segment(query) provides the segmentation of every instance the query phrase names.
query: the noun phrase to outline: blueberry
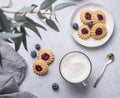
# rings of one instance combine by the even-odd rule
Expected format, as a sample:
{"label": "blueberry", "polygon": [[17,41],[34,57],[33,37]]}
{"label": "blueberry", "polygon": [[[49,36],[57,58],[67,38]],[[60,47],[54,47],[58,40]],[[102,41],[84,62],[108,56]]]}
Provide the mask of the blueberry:
{"label": "blueberry", "polygon": [[38,44],[36,44],[35,47],[37,50],[40,50],[41,46]]}
{"label": "blueberry", "polygon": [[76,23],[73,24],[73,29],[78,30],[79,25]]}
{"label": "blueberry", "polygon": [[56,91],[57,90],[59,89],[59,85],[57,83],[53,83],[52,85],[52,89]]}
{"label": "blueberry", "polygon": [[31,51],[31,55],[34,59],[37,55],[37,54],[35,50],[33,50]]}
{"label": "blueberry", "polygon": [[91,22],[89,22],[88,25],[89,28],[92,28],[94,24]]}

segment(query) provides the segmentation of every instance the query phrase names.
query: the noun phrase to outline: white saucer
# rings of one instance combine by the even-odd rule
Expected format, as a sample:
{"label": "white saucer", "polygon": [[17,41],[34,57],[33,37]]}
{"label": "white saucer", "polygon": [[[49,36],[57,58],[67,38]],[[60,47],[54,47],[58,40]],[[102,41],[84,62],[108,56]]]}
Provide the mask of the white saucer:
{"label": "white saucer", "polygon": [[[80,5],[75,11],[72,16],[71,18],[70,25],[70,29],[72,36],[76,42],[77,42],[82,45],[88,47],[96,47],[100,46],[104,44],[109,40],[113,33],[114,26],[114,22],[113,17],[109,11],[108,9],[103,6],[99,4],[93,3],[86,3],[81,5]],[[73,23],[78,23],[79,25],[79,27],[82,23],[80,19],[80,15],[81,11],[85,10],[83,9],[99,10],[103,11],[105,13],[106,17],[106,22],[105,24],[107,28],[107,35],[102,39],[98,40],[92,39],[94,38],[89,38],[88,40],[84,40],[78,37],[77,33],[72,27]]]}

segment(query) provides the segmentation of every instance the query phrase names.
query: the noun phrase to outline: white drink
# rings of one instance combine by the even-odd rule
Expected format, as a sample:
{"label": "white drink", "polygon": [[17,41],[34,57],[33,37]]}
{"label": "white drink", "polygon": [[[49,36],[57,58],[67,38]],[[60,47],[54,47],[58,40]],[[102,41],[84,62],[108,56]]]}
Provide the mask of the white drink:
{"label": "white drink", "polygon": [[89,76],[91,69],[91,65],[89,59],[83,54],[78,52],[75,52],[71,53],[65,56],[61,62],[60,69],[62,76],[68,81],[74,83],[78,83],[83,81]]}

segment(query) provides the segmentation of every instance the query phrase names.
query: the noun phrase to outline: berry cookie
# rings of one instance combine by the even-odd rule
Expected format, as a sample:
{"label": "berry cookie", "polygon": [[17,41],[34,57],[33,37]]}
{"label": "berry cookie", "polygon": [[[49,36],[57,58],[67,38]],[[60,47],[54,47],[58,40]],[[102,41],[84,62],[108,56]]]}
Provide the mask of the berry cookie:
{"label": "berry cookie", "polygon": [[95,24],[92,28],[91,31],[91,35],[94,39],[98,40],[104,38],[105,37],[107,33],[106,26],[102,23],[97,23],[99,24]]}
{"label": "berry cookie", "polygon": [[106,20],[106,16],[105,15],[102,11],[98,10],[94,11],[95,15],[94,13],[95,16],[95,20],[94,23],[101,23],[105,24]]}
{"label": "berry cookie", "polygon": [[90,32],[90,28],[86,25],[81,25],[83,26],[79,27],[78,32],[77,30],[78,36],[82,39],[86,39],[90,38],[90,34],[91,34]]}
{"label": "berry cookie", "polygon": [[52,51],[48,49],[43,49],[39,51],[38,55],[38,59],[40,59],[44,61],[45,63],[50,64],[52,63],[54,59],[54,55]]}
{"label": "berry cookie", "polygon": [[94,16],[95,16],[93,11],[92,11],[88,9],[84,10],[83,10],[80,15],[81,22],[85,23],[83,24],[88,24],[88,23],[93,21],[94,20]]}
{"label": "berry cookie", "polygon": [[47,73],[48,71],[48,65],[44,62],[40,60],[36,60],[33,64],[33,71],[37,74],[39,75],[43,75]]}

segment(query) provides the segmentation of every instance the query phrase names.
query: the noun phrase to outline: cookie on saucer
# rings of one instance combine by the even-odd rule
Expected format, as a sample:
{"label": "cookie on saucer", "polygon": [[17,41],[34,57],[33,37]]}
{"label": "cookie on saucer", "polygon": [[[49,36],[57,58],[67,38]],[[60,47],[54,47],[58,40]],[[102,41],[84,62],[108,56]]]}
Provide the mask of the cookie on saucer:
{"label": "cookie on saucer", "polygon": [[94,19],[94,14],[96,14],[92,11],[88,9],[83,10],[80,14],[81,23],[82,21],[84,24],[88,24],[88,23],[93,21]]}
{"label": "cookie on saucer", "polygon": [[94,15],[95,19],[94,23],[101,23],[105,24],[106,20],[106,16],[102,11],[98,10],[94,11],[95,15],[94,13],[95,17]]}
{"label": "cookie on saucer", "polygon": [[79,37],[79,38],[83,39],[87,39],[90,38],[91,32],[90,33],[90,29],[87,25],[84,25],[80,26],[77,32]]}
{"label": "cookie on saucer", "polygon": [[106,36],[107,32],[106,26],[102,23],[97,23],[99,24],[95,24],[92,28],[91,31],[91,35],[94,39],[98,40],[104,38]]}

